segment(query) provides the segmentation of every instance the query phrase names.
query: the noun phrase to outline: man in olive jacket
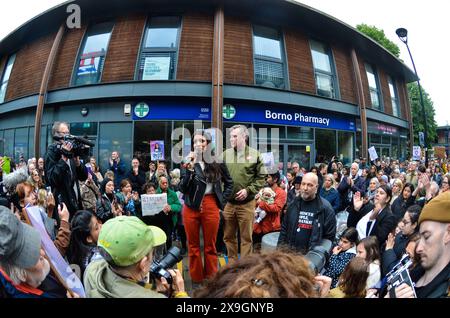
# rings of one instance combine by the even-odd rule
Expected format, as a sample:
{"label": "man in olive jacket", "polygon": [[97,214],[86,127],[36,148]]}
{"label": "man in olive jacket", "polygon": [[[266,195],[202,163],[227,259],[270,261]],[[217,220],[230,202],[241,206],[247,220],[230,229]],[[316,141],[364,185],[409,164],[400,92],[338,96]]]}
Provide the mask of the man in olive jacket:
{"label": "man in olive jacket", "polygon": [[230,128],[230,140],[232,148],[228,149],[224,152],[223,157],[234,183],[232,193],[228,202],[223,211],[224,223],[224,241],[226,245],[229,261],[237,260],[238,256],[238,248],[237,231],[239,227],[241,243],[240,256],[245,256],[250,254],[252,250],[252,236],[254,219],[255,201],[255,196],[264,185],[267,172],[264,166],[260,153],[256,150],[247,146],[249,134],[247,128],[242,125],[236,125]]}

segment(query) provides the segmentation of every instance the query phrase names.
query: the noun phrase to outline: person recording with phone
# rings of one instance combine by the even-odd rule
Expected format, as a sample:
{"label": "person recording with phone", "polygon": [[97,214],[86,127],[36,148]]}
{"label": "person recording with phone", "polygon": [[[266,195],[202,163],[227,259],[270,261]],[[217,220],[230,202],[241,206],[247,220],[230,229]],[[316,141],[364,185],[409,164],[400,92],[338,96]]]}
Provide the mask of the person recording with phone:
{"label": "person recording with phone", "polygon": [[[88,177],[85,165],[80,160],[79,153],[74,151],[74,142],[66,139],[65,136],[70,135],[69,125],[64,122],[55,122],[52,128],[52,134],[55,141],[48,149],[45,156],[45,172],[46,184],[54,190],[54,196],[60,200],[57,204],[65,203],[70,213],[70,219],[78,210],[82,209],[82,205],[79,182],[77,181],[85,181]],[[58,213],[52,214],[57,217]]]}

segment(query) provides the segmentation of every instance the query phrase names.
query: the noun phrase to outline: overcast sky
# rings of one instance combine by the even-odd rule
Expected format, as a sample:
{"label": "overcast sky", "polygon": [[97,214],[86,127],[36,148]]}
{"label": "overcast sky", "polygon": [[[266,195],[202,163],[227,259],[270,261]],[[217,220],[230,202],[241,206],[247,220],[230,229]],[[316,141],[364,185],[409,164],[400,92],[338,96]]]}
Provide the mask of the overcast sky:
{"label": "overcast sky", "polygon": [[[445,92],[449,90],[446,78],[450,70],[450,46],[447,35],[439,32],[450,30],[450,25],[446,1],[431,0],[431,2],[420,0],[302,0],[300,2],[333,16],[354,27],[360,23],[364,23],[377,26],[385,31],[387,37],[401,48],[401,57],[412,70],[412,66],[408,53],[404,44],[398,40],[395,31],[398,27],[405,27],[409,32],[409,44],[422,85],[432,98],[436,112],[436,122],[440,125],[450,124],[450,117],[447,97]],[[16,0],[12,1],[2,1],[0,13],[0,40],[19,26],[35,16],[52,7],[63,2],[62,0]]]}

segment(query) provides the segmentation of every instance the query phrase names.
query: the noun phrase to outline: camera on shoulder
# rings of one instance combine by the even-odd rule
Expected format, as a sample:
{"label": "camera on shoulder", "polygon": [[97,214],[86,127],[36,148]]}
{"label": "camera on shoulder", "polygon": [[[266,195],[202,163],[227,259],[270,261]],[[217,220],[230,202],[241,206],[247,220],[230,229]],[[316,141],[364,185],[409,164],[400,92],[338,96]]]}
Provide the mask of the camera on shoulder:
{"label": "camera on shoulder", "polygon": [[63,136],[55,136],[52,138],[56,141],[61,141],[71,143],[72,147],[71,151],[68,151],[62,147],[62,144],[57,144],[57,147],[62,154],[69,158],[78,157],[88,157],[90,149],[96,145],[85,138],[73,135],[68,134]]}

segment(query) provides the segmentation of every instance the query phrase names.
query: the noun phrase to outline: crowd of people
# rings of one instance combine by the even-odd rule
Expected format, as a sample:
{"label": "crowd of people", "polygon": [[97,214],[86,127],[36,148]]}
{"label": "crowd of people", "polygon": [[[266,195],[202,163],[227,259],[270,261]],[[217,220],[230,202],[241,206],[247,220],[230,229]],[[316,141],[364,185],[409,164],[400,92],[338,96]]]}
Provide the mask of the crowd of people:
{"label": "crowd of people", "polygon": [[[16,163],[0,156],[0,297],[24,298],[35,297],[79,297],[74,293],[66,290],[51,271],[37,231],[26,223],[25,207],[38,207],[46,230],[62,257],[80,269],[78,274],[88,297],[148,297],[187,297],[182,274],[177,270],[168,269],[171,279],[150,275],[150,265],[170,250],[174,241],[181,247],[181,255],[187,255],[189,262],[189,274],[197,297],[448,297],[450,273],[450,161],[430,160],[427,166],[415,161],[379,160],[368,162],[363,158],[346,166],[334,157],[309,169],[296,162],[288,163],[287,172],[277,168],[269,171],[258,151],[248,146],[249,133],[244,125],[235,125],[230,130],[231,148],[215,155],[211,135],[206,131],[196,131],[192,138],[192,151],[179,168],[169,171],[164,161],[152,162],[147,167],[135,157],[128,168],[117,151],[112,152],[104,175],[95,158],[80,158],[73,150],[73,144],[61,138],[49,147],[44,157]],[[157,215],[144,215],[142,211],[142,195],[166,194],[167,203]],[[406,257],[412,261],[408,271],[413,283],[392,287],[387,278]],[[277,250],[272,252],[264,248],[264,235],[278,233]],[[70,133],[68,123],[56,122],[52,130],[53,135],[61,137]],[[227,255],[228,264],[219,269],[218,256]]]}

